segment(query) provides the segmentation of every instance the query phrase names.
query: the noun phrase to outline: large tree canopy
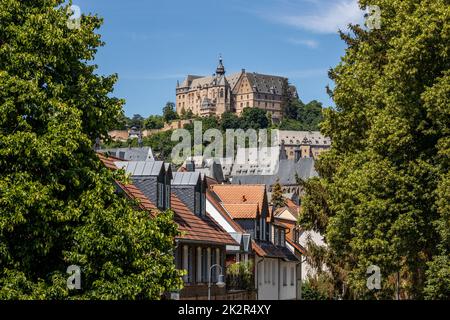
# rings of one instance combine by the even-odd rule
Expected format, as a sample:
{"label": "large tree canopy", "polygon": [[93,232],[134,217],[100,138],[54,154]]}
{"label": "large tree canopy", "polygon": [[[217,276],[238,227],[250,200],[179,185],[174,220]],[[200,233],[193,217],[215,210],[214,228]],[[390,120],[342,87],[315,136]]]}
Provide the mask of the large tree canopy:
{"label": "large tree canopy", "polygon": [[[381,29],[367,30],[353,25],[351,34],[340,34],[348,46],[340,64],[329,72],[336,85],[331,93],[337,108],[327,110],[321,127],[323,134],[332,138],[332,149],[322,157],[317,166],[322,179],[309,182],[300,221],[324,233],[331,254],[339,263],[340,273],[350,296],[359,297],[395,297],[397,274],[400,281],[400,295],[404,298],[450,298],[450,175],[448,170],[450,162],[450,23],[450,7],[448,0],[371,0],[360,2],[361,6],[378,5],[381,10]],[[370,291],[366,286],[366,270],[372,264],[381,268],[382,289]]]}
{"label": "large tree canopy", "polygon": [[[162,292],[177,288],[181,282],[173,261],[173,241],[177,231],[170,212],[162,213],[155,219],[150,219],[148,212],[136,210],[136,205],[117,193],[113,180],[124,178],[103,167],[92,148],[95,138],[106,138],[107,131],[122,114],[122,101],[109,96],[117,77],[95,75],[96,66],[90,63],[98,47],[102,45],[99,35],[93,32],[101,26],[101,20],[94,16],[83,16],[80,29],[69,29],[67,25],[68,13],[61,1],[33,1],[3,0],[0,4],[0,299],[58,299],[73,298],[114,299],[159,298]],[[66,285],[67,276],[66,270],[69,265],[77,265],[81,268],[82,290],[69,291]]]}

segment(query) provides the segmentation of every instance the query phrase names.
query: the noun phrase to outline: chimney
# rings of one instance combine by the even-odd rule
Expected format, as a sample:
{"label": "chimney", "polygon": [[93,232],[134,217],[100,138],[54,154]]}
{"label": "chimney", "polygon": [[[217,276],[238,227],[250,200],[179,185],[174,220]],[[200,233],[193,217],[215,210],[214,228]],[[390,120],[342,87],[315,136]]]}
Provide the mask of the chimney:
{"label": "chimney", "polygon": [[187,160],[186,163],[186,168],[187,172],[194,172],[195,170],[195,164],[194,160]]}
{"label": "chimney", "polygon": [[242,73],[245,73],[246,71],[245,67],[244,69],[243,67],[241,70]]}

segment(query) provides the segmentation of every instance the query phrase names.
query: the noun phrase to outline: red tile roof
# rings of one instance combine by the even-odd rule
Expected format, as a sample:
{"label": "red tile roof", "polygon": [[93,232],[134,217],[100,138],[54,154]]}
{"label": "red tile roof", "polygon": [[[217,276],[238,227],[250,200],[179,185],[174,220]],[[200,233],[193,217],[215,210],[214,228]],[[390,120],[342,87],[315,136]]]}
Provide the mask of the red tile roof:
{"label": "red tile roof", "polygon": [[236,241],[208,214],[204,217],[200,217],[191,212],[185,204],[173,193],[171,196],[171,207],[175,214],[174,220],[178,225],[180,230],[183,234],[176,238],[187,240],[221,244],[238,245]]}
{"label": "red tile roof", "polygon": [[261,207],[262,208],[265,195],[265,185],[230,185],[216,184],[210,186],[210,190],[216,194],[221,204],[231,216],[234,219],[255,219],[258,215]]}
{"label": "red tile roof", "polygon": [[255,219],[258,215],[259,211],[259,207],[258,204],[228,204],[224,203],[222,204],[225,210],[231,215],[233,219]]}

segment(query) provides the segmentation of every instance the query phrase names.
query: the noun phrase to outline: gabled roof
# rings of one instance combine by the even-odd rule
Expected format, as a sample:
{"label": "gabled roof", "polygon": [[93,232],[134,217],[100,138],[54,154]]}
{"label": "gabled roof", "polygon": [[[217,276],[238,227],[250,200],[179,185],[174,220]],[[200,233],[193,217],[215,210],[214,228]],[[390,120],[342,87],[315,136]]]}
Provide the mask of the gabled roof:
{"label": "gabled roof", "polygon": [[149,211],[152,216],[156,216],[158,214],[159,210],[142,192],[142,191],[132,184],[129,184],[125,185],[118,182],[117,181],[118,186],[122,189],[129,198],[133,199],[137,199],[139,203],[139,206],[141,209]]}
{"label": "gabled roof", "polygon": [[201,176],[200,172],[174,172],[173,175],[173,179],[171,182],[172,185],[196,185],[201,177]]}
{"label": "gabled roof", "polygon": [[150,161],[154,160],[154,156],[150,147],[132,147],[128,148],[120,148],[104,149],[98,150],[98,152],[107,153],[112,156],[114,156],[120,159],[128,161]]}
{"label": "gabled roof", "polygon": [[292,241],[291,239],[287,238],[286,239],[286,240],[290,246],[291,245],[294,249],[294,250],[300,253],[301,254],[305,255],[306,253],[306,249],[302,246],[299,244]]}
{"label": "gabled roof", "polygon": [[211,189],[219,198],[223,203],[228,204],[257,204],[262,208],[265,192],[265,185],[260,184],[250,185],[240,185],[220,184],[215,185],[211,185]]}
{"label": "gabled roof", "polygon": [[258,204],[227,204],[223,203],[222,205],[224,208],[230,215],[233,219],[253,219],[257,218],[259,212],[259,208]]}
{"label": "gabled roof", "polygon": [[265,195],[265,185],[218,185],[210,185],[210,190],[216,194],[222,206],[233,219],[256,219],[263,208]]}
{"label": "gabled roof", "polygon": [[302,158],[297,161],[291,160],[281,160],[280,159],[276,174],[264,175],[258,175],[256,174],[246,175],[233,174],[231,181],[234,184],[264,184],[268,186],[275,184],[278,180],[280,184],[284,186],[289,185],[297,185],[296,176],[304,180],[309,178],[318,176],[318,174],[314,167],[314,158]]}
{"label": "gabled roof", "polygon": [[131,174],[133,176],[158,176],[165,165],[163,161],[116,161],[115,163],[116,167],[120,168],[125,170],[127,174]]}
{"label": "gabled roof", "polygon": [[171,198],[171,207],[175,214],[174,219],[182,233],[177,239],[210,243],[229,245],[239,245],[222,227],[207,214],[203,217],[200,217],[191,212],[188,208],[176,195],[172,193]]}
{"label": "gabled roof", "polygon": [[272,243],[268,241],[255,241],[261,251],[262,255],[258,254],[258,255],[272,258],[280,258],[285,260],[286,261],[298,261],[298,259],[288,248],[280,246],[277,246]]}
{"label": "gabled roof", "polygon": [[[203,217],[196,216],[174,193],[171,193],[171,208],[174,213],[174,220],[177,224],[182,234],[175,239],[192,241],[204,243],[211,243],[225,245],[238,245],[234,239],[211,217],[207,214]],[[116,181],[117,185],[124,191],[129,198],[138,200],[140,208],[144,210],[148,210],[152,216],[157,215],[160,211],[153,202],[148,199],[138,187],[132,184],[125,185]],[[114,170],[118,169],[115,163],[117,158],[97,153],[98,156],[107,168]]]}

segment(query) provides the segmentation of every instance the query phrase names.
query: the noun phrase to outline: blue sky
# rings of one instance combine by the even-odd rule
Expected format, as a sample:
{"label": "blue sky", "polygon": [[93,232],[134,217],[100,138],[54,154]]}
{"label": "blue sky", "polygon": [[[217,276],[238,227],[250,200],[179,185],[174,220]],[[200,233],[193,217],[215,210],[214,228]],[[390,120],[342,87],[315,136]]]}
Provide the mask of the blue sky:
{"label": "blue sky", "polygon": [[327,74],[328,69],[336,65],[344,53],[345,45],[337,33],[338,28],[344,28],[349,22],[362,23],[363,12],[359,10],[356,0],[169,0],[160,1],[139,0],[73,0],[73,4],[78,5],[83,13],[95,13],[104,18],[104,24],[100,30],[105,46],[98,51],[95,63],[99,65],[99,74],[118,73],[119,79],[114,92],[115,96],[126,99],[125,112],[128,116],[138,113],[144,116],[160,113],[166,101],[175,101],[175,88],[177,80],[181,80],[188,74],[209,75],[215,72],[219,54],[222,54],[227,73],[239,72],[244,67],[247,71],[285,76],[296,86],[301,99],[305,102],[315,99],[330,107],[332,103],[325,91],[325,85],[333,85]]}

